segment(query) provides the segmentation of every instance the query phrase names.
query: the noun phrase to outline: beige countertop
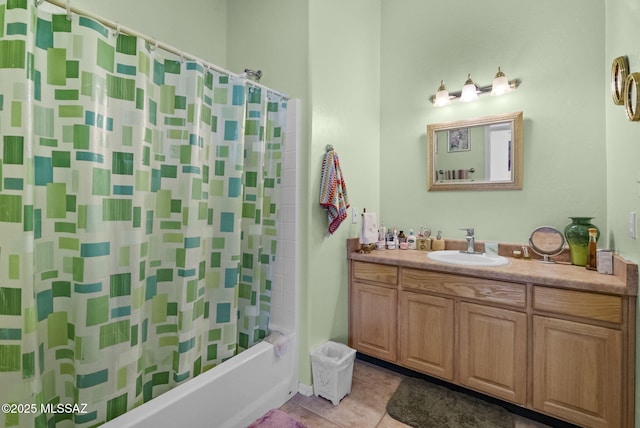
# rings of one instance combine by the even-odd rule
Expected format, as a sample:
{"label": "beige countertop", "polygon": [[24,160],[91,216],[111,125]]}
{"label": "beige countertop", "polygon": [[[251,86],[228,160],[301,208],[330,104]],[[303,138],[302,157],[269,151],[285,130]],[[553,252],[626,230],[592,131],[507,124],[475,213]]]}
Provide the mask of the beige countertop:
{"label": "beige countertop", "polygon": [[483,278],[523,283],[529,283],[578,290],[599,292],[620,295],[637,295],[638,287],[638,266],[614,254],[614,275],[603,274],[566,263],[545,264],[533,259],[527,260],[508,257],[510,263],[504,266],[488,267],[462,266],[434,261],[427,257],[428,251],[412,250],[374,250],[369,253],[360,253],[354,250],[358,248],[357,241],[348,240],[348,258],[359,261],[394,265],[405,267],[472,276]]}

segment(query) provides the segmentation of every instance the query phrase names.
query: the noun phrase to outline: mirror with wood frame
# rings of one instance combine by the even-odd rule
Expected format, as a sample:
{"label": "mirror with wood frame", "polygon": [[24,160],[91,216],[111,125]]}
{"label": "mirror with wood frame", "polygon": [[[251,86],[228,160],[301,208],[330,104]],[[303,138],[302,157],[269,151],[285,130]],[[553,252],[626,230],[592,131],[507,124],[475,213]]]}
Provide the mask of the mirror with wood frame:
{"label": "mirror with wood frame", "polygon": [[428,124],[427,131],[428,149],[427,153],[428,173],[428,191],[461,190],[522,190],[523,162],[523,112],[510,113],[444,123]]}

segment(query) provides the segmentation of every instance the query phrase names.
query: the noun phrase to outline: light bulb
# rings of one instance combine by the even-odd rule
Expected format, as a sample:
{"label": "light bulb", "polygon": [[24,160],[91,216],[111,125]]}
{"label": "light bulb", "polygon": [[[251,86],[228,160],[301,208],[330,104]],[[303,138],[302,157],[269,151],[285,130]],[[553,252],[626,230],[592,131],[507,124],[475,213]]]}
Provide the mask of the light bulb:
{"label": "light bulb", "polygon": [[468,78],[463,87],[460,99],[460,101],[465,102],[469,102],[474,101],[478,98],[477,87],[471,79],[469,73]]}
{"label": "light bulb", "polygon": [[448,91],[447,91],[443,81],[441,81],[441,83],[435,96],[434,105],[438,107],[444,106],[450,104],[450,97]]}
{"label": "light bulb", "polygon": [[499,96],[511,92],[511,87],[507,78],[504,74],[499,67],[496,75],[493,81],[491,95],[494,96]]}

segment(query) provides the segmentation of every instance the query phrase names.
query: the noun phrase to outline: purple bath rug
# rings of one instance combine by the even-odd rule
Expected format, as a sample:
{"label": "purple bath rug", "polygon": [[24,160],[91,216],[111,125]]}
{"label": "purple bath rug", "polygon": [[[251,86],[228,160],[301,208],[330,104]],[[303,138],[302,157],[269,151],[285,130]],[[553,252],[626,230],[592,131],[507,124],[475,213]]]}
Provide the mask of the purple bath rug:
{"label": "purple bath rug", "polygon": [[279,409],[273,409],[251,424],[248,428],[306,428],[306,426],[289,415],[285,412]]}

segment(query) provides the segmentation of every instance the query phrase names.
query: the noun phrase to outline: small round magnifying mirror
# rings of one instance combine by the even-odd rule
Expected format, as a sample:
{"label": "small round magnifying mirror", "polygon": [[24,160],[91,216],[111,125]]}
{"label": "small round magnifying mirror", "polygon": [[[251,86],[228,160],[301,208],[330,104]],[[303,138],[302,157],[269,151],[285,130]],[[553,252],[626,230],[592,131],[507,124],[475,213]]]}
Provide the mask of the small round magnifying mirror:
{"label": "small round magnifying mirror", "polygon": [[563,234],[555,228],[547,226],[542,226],[535,229],[530,236],[529,241],[530,245],[534,252],[543,257],[541,262],[546,263],[556,263],[549,258],[558,255],[563,251],[565,243],[565,238]]}

